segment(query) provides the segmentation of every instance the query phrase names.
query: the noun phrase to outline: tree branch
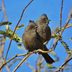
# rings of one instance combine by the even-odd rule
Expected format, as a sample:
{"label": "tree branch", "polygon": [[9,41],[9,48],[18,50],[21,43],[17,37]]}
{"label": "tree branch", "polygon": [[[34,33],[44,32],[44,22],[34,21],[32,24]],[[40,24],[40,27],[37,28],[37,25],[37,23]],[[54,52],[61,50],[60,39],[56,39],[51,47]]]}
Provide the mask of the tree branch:
{"label": "tree branch", "polygon": [[[24,8],[21,14],[20,19],[19,19],[15,28],[13,34],[13,36],[19,24],[22,19],[24,13],[28,7],[34,0],[30,0],[30,1]],[[8,52],[9,52],[12,41],[12,39],[11,39],[8,47],[8,51],[7,49],[5,60],[7,58]]]}

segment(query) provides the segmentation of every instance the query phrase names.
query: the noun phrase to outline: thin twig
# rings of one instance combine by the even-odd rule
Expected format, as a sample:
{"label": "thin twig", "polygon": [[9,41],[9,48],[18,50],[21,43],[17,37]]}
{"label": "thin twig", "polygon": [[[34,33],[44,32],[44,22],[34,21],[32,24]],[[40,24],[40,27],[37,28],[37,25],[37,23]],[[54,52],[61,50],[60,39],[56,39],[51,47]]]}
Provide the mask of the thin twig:
{"label": "thin twig", "polygon": [[16,72],[16,71],[26,60],[29,56],[33,54],[33,52],[30,52],[29,54],[24,57],[21,61],[15,68],[12,72]]}
{"label": "thin twig", "polygon": [[[4,38],[3,36],[0,40],[0,68],[2,66],[3,62],[3,56],[4,48],[5,40],[4,42]],[[2,72],[2,70],[0,70],[0,72]]]}
{"label": "thin twig", "polygon": [[18,58],[14,59],[9,65],[8,64],[9,68],[18,61],[21,61],[23,59],[21,58]]}
{"label": "thin twig", "polygon": [[55,40],[52,47],[50,48],[53,50],[55,50],[56,47],[59,39],[55,39]]}
{"label": "thin twig", "polygon": [[27,62],[26,65],[33,71],[31,72],[36,72],[35,68]]}
{"label": "thin twig", "polygon": [[9,66],[8,65],[4,66],[6,67],[7,72],[11,72]]}
{"label": "thin twig", "polygon": [[28,57],[34,53],[42,52],[43,53],[48,53],[52,51],[53,50],[48,51],[44,51],[40,49],[33,51],[26,55],[22,60],[16,67],[13,71],[13,72],[17,72],[16,71],[23,63],[24,62],[25,62]]}
{"label": "thin twig", "polygon": [[36,72],[41,72],[41,69],[43,69],[42,65],[44,60],[39,54],[39,57],[37,58],[36,65]]}
{"label": "thin twig", "polygon": [[63,8],[63,4],[64,0],[62,0],[61,5],[60,16],[60,31],[62,27],[62,16]]}
{"label": "thin twig", "polygon": [[[72,8],[71,11],[70,11],[66,22],[64,26],[64,29],[67,27],[71,19],[72,12]],[[62,34],[63,32],[65,30],[62,30]]]}
{"label": "thin twig", "polygon": [[71,60],[72,60],[72,57],[69,58],[68,56],[66,60],[55,72],[59,72],[63,69],[64,69],[67,63]]}
{"label": "thin twig", "polygon": [[[4,5],[4,0],[2,0],[2,9],[4,13],[5,22],[6,21],[8,21],[8,17],[6,12],[5,3]],[[9,28],[7,24],[6,27],[7,30]]]}
{"label": "thin twig", "polygon": [[7,22],[8,20],[8,19],[5,6],[4,1],[5,0],[2,0],[2,9],[4,13],[4,17]]}
{"label": "thin twig", "polygon": [[[5,19],[5,21],[8,21],[8,17],[6,12],[5,4],[4,4],[4,0],[2,0],[2,11],[3,11],[4,19]],[[2,48],[4,49],[5,41],[6,40],[6,37],[5,36],[3,41],[4,41],[2,45]],[[7,65],[5,66],[8,72],[10,72],[10,70],[9,67]],[[6,30],[8,30],[9,29],[9,26],[8,25],[6,25]],[[4,50],[3,50],[2,54],[3,54]],[[3,56],[3,55],[2,55]]]}
{"label": "thin twig", "polygon": [[44,51],[40,49],[36,50],[32,51],[34,52],[30,52],[26,54],[18,54],[13,57],[4,63],[0,68],[0,70],[8,63],[17,57],[24,56],[26,56],[31,53],[33,54],[34,53],[39,53],[40,52],[45,53],[49,53],[53,51],[53,49],[51,49],[48,51]]}
{"label": "thin twig", "polygon": [[16,55],[7,61],[5,62],[4,63],[0,68],[0,70],[8,63],[17,57],[24,56],[28,55],[26,54],[16,54]]}
{"label": "thin twig", "polygon": [[58,41],[60,41],[66,50],[66,51],[68,54],[70,50],[68,44],[61,39]]}
{"label": "thin twig", "polygon": [[70,21],[70,18],[68,18],[63,30],[62,29],[62,34],[63,32],[68,25]]}
{"label": "thin twig", "polygon": [[[8,21],[8,17],[6,12],[5,3],[4,5],[4,0],[2,0],[2,10],[4,15],[5,21]],[[3,42],[4,40],[3,48],[4,49],[5,40],[6,38],[4,36]],[[6,25],[6,29],[8,29],[8,25]],[[5,50],[3,50],[3,51],[4,51]],[[3,53],[2,52],[2,54],[3,54]]]}
{"label": "thin twig", "polygon": [[[17,28],[20,23],[20,22],[22,19],[24,13],[28,7],[34,0],[30,0],[30,1],[24,8],[21,14],[20,19],[19,19],[15,28],[13,34],[13,36]],[[8,51],[7,49],[5,60],[7,58],[8,52],[9,52],[12,41],[12,39],[11,39],[8,47]]]}

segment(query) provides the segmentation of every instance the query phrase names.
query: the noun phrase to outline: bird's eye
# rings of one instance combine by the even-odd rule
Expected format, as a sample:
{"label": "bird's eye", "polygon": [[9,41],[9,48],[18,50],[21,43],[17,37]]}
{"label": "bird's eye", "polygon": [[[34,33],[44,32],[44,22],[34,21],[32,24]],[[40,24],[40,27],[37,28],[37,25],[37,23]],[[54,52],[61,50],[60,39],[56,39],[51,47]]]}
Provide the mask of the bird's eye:
{"label": "bird's eye", "polygon": [[42,18],[45,20],[46,20],[46,18]]}
{"label": "bird's eye", "polygon": [[46,21],[46,18],[42,18],[42,21]]}

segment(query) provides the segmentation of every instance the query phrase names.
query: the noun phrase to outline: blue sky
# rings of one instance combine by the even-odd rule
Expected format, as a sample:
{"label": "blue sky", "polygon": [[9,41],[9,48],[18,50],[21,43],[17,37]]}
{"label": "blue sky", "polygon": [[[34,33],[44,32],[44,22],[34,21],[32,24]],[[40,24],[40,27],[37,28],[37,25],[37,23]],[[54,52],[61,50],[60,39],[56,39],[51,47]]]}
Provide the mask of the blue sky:
{"label": "blue sky", "polygon": [[[25,28],[28,24],[29,20],[31,19],[35,21],[38,19],[41,14],[46,13],[49,18],[50,20],[51,18],[51,21],[49,25],[50,25],[52,31],[57,27],[59,27],[60,13],[61,0],[34,0],[31,4],[27,9],[25,12],[21,21],[20,24],[24,24],[25,25],[24,28],[21,29],[15,32],[21,37],[23,33]],[[19,20],[21,13],[23,9],[27,4],[30,0],[5,0],[5,4],[8,18],[9,21],[12,22],[12,25],[10,26],[12,30],[13,30],[16,25],[18,20]],[[54,65],[56,66],[60,66],[64,61],[64,59],[65,59],[67,55],[64,48],[61,44],[59,41],[57,47],[55,51],[60,58],[60,61],[55,63]],[[62,21],[63,25],[64,25],[68,16],[68,14],[70,10],[72,7],[72,0],[64,0],[63,16],[63,23]],[[21,49],[18,48],[16,42],[13,41],[11,47],[9,54],[9,58],[11,58],[13,55],[18,54],[19,54],[23,53],[28,52]],[[68,43],[69,47],[72,48],[72,41],[69,40],[70,37],[72,37],[71,32],[72,34],[72,28],[69,29],[64,31],[66,32],[63,33],[63,40]],[[23,72],[23,71],[27,72],[31,72],[30,68],[27,67],[26,63],[25,63],[16,71],[19,72]],[[37,58],[38,55],[31,55],[33,56],[29,57],[28,62],[33,66],[35,66],[35,62]],[[7,39],[5,46],[5,52],[8,47],[9,39]],[[53,42],[54,41],[50,41],[48,45],[49,48],[52,44]],[[14,64],[14,66],[12,66],[11,70],[15,69],[13,68],[18,64]],[[1,17],[0,16],[0,20],[1,22],[3,15],[2,17],[2,13],[0,13]],[[1,0],[0,3],[1,5]],[[2,71],[5,72],[7,71]]]}

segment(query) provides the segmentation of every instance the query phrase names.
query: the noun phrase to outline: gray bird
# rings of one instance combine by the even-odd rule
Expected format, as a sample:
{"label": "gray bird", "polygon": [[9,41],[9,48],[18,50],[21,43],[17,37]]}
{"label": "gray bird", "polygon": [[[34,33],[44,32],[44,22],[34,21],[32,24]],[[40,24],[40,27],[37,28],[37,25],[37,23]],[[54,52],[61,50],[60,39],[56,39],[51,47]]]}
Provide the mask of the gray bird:
{"label": "gray bird", "polygon": [[[48,50],[45,45],[44,46],[39,35],[37,32],[37,26],[34,21],[30,21],[29,24],[25,30],[25,31],[22,36],[22,40],[25,47],[29,52],[32,51],[39,49],[46,50]],[[38,53],[41,54],[44,58],[46,62],[51,64],[55,61],[46,53],[40,53],[42,52]]]}
{"label": "gray bird", "polygon": [[49,26],[50,25],[48,25],[50,20],[48,18],[46,14],[42,14],[39,19],[39,20],[36,21],[37,27],[38,25],[37,31],[40,36],[43,43],[46,42],[48,42],[50,40],[51,36],[51,30]]}

